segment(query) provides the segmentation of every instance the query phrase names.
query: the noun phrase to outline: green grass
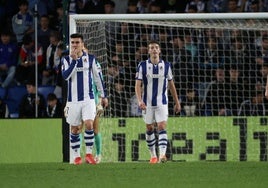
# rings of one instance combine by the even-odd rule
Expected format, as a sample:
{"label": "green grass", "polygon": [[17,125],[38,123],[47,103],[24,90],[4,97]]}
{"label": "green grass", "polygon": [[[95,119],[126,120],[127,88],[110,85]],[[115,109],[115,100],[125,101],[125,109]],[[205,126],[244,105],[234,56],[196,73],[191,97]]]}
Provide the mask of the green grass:
{"label": "green grass", "polygon": [[164,164],[151,165],[147,163],[102,163],[94,166],[85,164],[78,166],[71,165],[66,163],[52,163],[0,164],[0,187],[16,188],[20,187],[57,188],[76,188],[83,187],[116,188],[135,187],[139,188],[150,187],[158,188],[173,187],[191,187],[206,188],[211,187],[215,188],[220,187],[228,188],[233,187],[237,188],[244,187],[251,187],[255,188],[264,187],[268,187],[268,162],[169,162]]}

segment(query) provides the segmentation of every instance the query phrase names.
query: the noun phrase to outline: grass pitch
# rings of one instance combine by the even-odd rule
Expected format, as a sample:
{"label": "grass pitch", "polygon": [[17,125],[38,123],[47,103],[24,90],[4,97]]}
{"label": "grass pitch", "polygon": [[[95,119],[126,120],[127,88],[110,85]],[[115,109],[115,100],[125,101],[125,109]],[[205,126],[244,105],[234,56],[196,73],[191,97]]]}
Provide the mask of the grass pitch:
{"label": "grass pitch", "polygon": [[229,188],[233,187],[237,188],[244,187],[254,187],[252,188],[268,187],[268,162],[168,162],[164,164],[158,164],[152,165],[148,163],[140,163],[102,163],[98,165],[93,165],[83,164],[79,166],[71,165],[67,163],[54,163],[0,164],[0,188],[26,187],[29,188],[34,187],[43,188],[78,188],[82,187],[99,188],[130,188],[134,187],[141,188],[152,187],[157,188],[170,187],[175,188],[180,187],[196,187],[200,188],[217,187]]}

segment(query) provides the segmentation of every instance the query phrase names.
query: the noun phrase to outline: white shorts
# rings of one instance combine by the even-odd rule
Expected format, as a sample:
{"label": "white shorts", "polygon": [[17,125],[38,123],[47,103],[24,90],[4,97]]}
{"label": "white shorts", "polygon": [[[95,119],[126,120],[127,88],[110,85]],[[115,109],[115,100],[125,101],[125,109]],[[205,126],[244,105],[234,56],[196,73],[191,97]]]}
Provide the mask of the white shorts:
{"label": "white shorts", "polygon": [[73,126],[77,126],[80,125],[82,120],[84,121],[87,120],[94,120],[94,119],[96,115],[96,110],[95,99],[90,99],[90,100],[78,102],[72,103],[74,102],[67,102],[67,103],[64,110],[67,123],[68,123]]}
{"label": "white shorts", "polygon": [[143,119],[146,124],[152,124],[156,122],[158,122],[167,121],[168,117],[168,106],[166,105],[161,105],[163,106],[149,107],[147,106],[146,110],[144,110],[142,111]]}

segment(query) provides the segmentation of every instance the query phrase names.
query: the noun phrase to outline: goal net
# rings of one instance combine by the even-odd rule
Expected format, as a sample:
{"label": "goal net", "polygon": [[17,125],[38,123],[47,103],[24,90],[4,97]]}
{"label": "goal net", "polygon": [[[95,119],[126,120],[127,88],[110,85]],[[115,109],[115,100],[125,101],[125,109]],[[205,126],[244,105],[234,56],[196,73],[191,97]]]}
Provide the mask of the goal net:
{"label": "goal net", "polygon": [[168,143],[167,158],[172,161],[184,161],[217,160],[228,161],[267,160],[267,122],[265,116],[268,110],[264,95],[266,80],[268,73],[268,16],[264,13],[241,13],[229,14],[131,14],[118,15],[70,15],[70,34],[77,32],[83,34],[86,48],[95,56],[102,66],[109,94],[109,105],[100,123],[100,131],[103,138],[102,161],[107,162],[117,162],[146,161],[150,158],[145,139],[145,126],[141,116],[141,111],[138,107],[134,90],[136,69],[139,62],[148,60],[147,42],[154,39],[160,43],[162,59],[172,64],[174,80],[182,107],[181,113],[176,115],[173,111],[173,99],[169,98]]}

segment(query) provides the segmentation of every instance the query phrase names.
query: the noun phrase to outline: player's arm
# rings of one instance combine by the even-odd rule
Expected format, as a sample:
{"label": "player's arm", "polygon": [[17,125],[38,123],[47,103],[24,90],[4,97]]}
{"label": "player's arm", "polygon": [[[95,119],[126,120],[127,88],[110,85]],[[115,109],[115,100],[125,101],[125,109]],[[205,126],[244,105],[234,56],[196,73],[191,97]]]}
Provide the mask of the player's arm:
{"label": "player's arm", "polygon": [[178,113],[181,111],[181,107],[178,97],[175,85],[173,80],[169,80],[168,82],[168,86],[171,94],[175,103],[175,112]]}
{"label": "player's arm", "polygon": [[107,91],[105,83],[103,78],[102,71],[100,64],[97,62],[95,58],[94,59],[92,63],[92,69],[93,79],[98,91],[101,98],[101,103],[103,107],[107,107],[108,106]]}
{"label": "player's arm", "polygon": [[145,110],[146,108],[146,106],[143,100],[142,99],[142,81],[137,79],[135,85],[135,92],[138,103],[138,105],[141,110]]}
{"label": "player's arm", "polygon": [[[63,58],[62,63],[62,75],[65,80],[68,80],[70,78],[74,71],[77,64],[77,61],[75,60],[70,58],[70,56],[67,56]],[[70,60],[71,59],[71,62],[69,62]]]}

